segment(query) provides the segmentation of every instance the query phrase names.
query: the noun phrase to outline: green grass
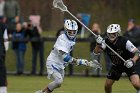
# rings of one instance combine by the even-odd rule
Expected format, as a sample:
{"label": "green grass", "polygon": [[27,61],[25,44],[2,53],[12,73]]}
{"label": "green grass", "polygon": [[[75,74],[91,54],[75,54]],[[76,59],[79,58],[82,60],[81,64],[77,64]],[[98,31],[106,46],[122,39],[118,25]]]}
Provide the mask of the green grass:
{"label": "green grass", "polygon": [[[104,93],[104,85],[105,79],[104,77],[100,78],[90,77],[65,77],[64,82],[61,88],[55,90],[53,93]],[[46,76],[38,77],[40,76],[8,76],[8,93],[33,93],[37,90],[44,88],[46,84],[47,84],[52,81],[48,80]],[[131,85],[128,79],[129,78],[121,78],[120,81],[116,82],[113,87],[113,92],[111,93],[135,93],[135,91],[133,87]]]}

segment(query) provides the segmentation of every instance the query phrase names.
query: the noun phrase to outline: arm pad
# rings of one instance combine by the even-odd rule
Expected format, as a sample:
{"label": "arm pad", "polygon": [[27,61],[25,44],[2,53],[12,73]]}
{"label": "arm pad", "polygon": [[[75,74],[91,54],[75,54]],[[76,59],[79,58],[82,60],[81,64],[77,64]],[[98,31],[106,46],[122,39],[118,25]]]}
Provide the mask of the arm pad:
{"label": "arm pad", "polygon": [[71,56],[69,55],[71,54],[65,53],[62,55],[63,60],[66,62],[70,62],[70,64],[73,60],[73,57]]}

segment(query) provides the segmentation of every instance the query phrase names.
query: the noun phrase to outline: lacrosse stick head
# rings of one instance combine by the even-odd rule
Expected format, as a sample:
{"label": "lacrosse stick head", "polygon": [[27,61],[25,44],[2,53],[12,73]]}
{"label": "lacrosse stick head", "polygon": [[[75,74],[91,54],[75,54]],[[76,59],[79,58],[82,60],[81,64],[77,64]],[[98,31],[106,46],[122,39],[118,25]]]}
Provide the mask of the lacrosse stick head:
{"label": "lacrosse stick head", "polygon": [[53,0],[53,4],[54,8],[57,8],[61,10],[62,11],[67,11],[67,8],[64,4],[62,0]]}

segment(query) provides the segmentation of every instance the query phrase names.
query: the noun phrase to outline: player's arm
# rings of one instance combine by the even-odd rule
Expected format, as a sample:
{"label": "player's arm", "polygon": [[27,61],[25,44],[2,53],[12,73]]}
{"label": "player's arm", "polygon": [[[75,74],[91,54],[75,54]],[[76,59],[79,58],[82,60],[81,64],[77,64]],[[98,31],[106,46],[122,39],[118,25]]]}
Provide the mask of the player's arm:
{"label": "player's arm", "polygon": [[133,58],[131,58],[125,61],[124,64],[127,68],[131,68],[139,58],[140,56],[140,51],[128,40],[126,44],[126,49],[132,53],[134,53],[134,54]]}
{"label": "player's arm", "polygon": [[72,57],[70,54],[65,52],[61,50],[59,50],[59,52],[62,56],[62,58],[65,62],[70,63],[72,63],[78,65],[82,65],[92,67],[97,69],[98,68],[102,69],[101,65],[96,61],[98,60],[89,61],[85,59],[81,59]]}
{"label": "player's arm", "polygon": [[70,54],[65,52],[61,50],[59,50],[59,52],[62,56],[62,58],[65,62],[69,63],[73,63],[79,65],[87,65],[85,64],[87,60],[85,59],[80,59],[72,57]]}
{"label": "player's arm", "polygon": [[135,63],[140,57],[140,52],[136,47],[133,51],[135,55],[134,56],[132,59]]}
{"label": "player's arm", "polygon": [[96,42],[97,42],[95,47],[93,51],[93,54],[96,61],[98,58],[98,57],[103,50],[106,49],[105,40],[103,40],[103,39],[99,34],[97,38],[96,37]]}
{"label": "player's arm", "polygon": [[135,62],[139,59],[140,55],[140,51],[128,40],[126,44],[126,49],[134,54],[133,58],[131,59]]}
{"label": "player's arm", "polygon": [[101,45],[97,44],[96,45],[93,51],[95,54],[98,54],[102,52],[103,50]]}
{"label": "player's arm", "polygon": [[99,54],[100,53],[105,49],[106,49],[105,40],[103,40],[103,39],[99,34],[97,38],[96,37],[96,42],[97,42],[95,47],[93,51],[95,54]]}

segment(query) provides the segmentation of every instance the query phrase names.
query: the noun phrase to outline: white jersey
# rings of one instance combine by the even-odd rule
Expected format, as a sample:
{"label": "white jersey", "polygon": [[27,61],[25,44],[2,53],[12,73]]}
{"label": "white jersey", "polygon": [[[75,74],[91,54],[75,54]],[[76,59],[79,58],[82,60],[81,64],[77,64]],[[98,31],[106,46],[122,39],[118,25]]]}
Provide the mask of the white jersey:
{"label": "white jersey", "polygon": [[65,61],[64,63],[61,53],[59,53],[59,49],[60,50],[66,53],[70,53],[70,52],[73,48],[74,44],[75,46],[75,41],[73,41],[69,40],[65,34],[61,34],[57,39],[56,43],[55,43],[53,48],[50,54],[47,59],[47,64],[54,64],[58,66],[60,66],[58,67],[64,69],[64,65]]}

